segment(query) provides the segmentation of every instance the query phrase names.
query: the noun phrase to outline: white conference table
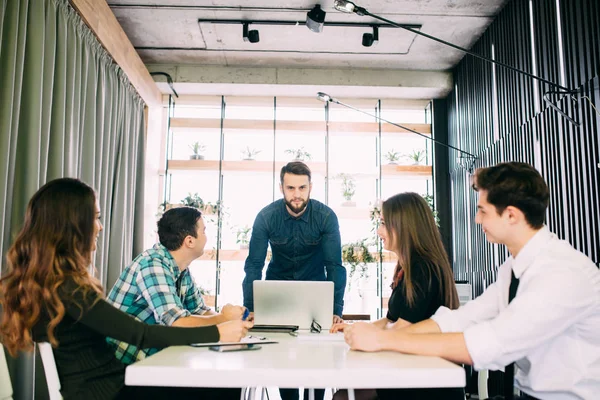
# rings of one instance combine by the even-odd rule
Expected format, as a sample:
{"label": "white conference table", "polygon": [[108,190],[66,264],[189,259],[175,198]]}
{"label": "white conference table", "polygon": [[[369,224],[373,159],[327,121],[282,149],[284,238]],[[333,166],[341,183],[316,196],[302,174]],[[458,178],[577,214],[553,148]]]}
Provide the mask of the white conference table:
{"label": "white conference table", "polygon": [[282,333],[254,333],[255,336],[264,336],[279,342],[275,344],[265,344],[258,350],[223,353],[211,351],[207,347],[175,346],[167,348],[126,368],[125,385],[142,386],[214,387],[247,387],[326,388],[330,387],[351,389],[366,388],[408,388],[465,387],[465,372],[462,367],[437,357],[405,355],[393,352],[365,353],[351,350],[343,340],[332,340],[328,337],[318,338],[302,331],[301,338]]}

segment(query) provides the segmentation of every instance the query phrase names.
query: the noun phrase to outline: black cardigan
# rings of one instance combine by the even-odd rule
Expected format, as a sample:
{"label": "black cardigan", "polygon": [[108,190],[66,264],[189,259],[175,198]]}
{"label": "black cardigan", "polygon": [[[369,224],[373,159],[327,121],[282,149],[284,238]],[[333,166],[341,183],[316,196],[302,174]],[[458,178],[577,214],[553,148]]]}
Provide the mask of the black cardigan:
{"label": "black cardigan", "polygon": [[[184,328],[145,324],[112,306],[93,292],[89,292],[84,296],[72,280],[67,280],[59,289],[59,295],[65,307],[66,314],[54,330],[54,334],[59,343],[53,351],[61,384],[61,392],[64,399],[111,399],[117,397],[124,385],[125,365],[116,359],[113,348],[106,342],[106,337],[111,337],[134,345],[141,348],[162,348],[174,345],[185,345],[194,343],[219,341],[219,333],[216,326]],[[51,320],[44,311],[32,330],[33,341],[48,342],[47,327]]]}

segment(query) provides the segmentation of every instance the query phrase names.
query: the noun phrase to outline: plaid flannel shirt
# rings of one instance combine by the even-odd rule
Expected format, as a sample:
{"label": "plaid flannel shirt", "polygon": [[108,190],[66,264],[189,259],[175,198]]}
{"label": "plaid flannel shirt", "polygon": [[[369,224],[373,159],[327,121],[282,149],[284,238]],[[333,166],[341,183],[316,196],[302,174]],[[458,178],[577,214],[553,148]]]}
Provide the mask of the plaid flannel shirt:
{"label": "plaid flannel shirt", "polygon": [[[199,288],[195,284],[188,269],[181,272],[172,256],[166,248],[160,244],[155,244],[152,249],[147,250],[134,259],[132,263],[123,271],[108,296],[108,301],[116,307],[134,317],[138,320],[148,324],[172,325],[178,318],[187,317],[193,314],[200,315],[211,309],[204,304]],[[133,345],[110,338],[106,341],[114,347],[116,357],[124,363],[129,364],[156,353],[159,349],[139,349]]]}

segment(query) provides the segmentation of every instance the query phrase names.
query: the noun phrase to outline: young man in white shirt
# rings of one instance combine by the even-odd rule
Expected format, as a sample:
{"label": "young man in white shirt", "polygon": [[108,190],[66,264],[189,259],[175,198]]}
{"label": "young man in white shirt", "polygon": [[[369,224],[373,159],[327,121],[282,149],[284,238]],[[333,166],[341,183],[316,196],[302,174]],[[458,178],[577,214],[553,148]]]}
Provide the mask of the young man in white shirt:
{"label": "young man in white shirt", "polygon": [[[371,351],[391,350],[411,354],[439,356],[454,362],[473,365],[477,370],[486,369],[498,370],[514,362],[517,370],[515,382],[526,398],[555,399],[595,399],[600,397],[600,271],[591,260],[549,231],[543,223],[549,198],[548,187],[538,172],[528,164],[512,162],[476,170],[473,188],[479,192],[478,210],[475,221],[482,226],[488,241],[506,245],[511,255],[499,268],[497,280],[480,296],[454,312],[442,306],[432,318],[403,329],[381,330],[371,324],[356,323],[344,331],[346,341],[354,350]],[[513,272],[518,283],[516,295],[509,305],[509,288]]]}

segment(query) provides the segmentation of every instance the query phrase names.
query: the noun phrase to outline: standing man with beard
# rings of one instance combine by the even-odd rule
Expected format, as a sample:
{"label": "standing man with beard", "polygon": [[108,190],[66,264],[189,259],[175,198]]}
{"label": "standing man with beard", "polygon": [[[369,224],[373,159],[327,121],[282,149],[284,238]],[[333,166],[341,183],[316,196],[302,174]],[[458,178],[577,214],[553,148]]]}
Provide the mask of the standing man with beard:
{"label": "standing man with beard", "polygon": [[245,278],[243,282],[244,305],[253,312],[253,281],[261,279],[269,242],[272,250],[272,257],[266,272],[266,280],[334,281],[334,310],[333,323],[342,322],[343,299],[346,282],[346,271],[341,259],[341,241],[337,216],[329,207],[309,197],[312,188],[311,172],[307,165],[301,162],[290,162],[282,168],[280,175],[280,188],[284,198],[276,201],[261,210],[255,219],[249,246],[249,254],[245,262]]}
{"label": "standing man with beard", "polygon": [[[253,282],[261,279],[266,257],[268,244],[271,245],[272,257],[267,268],[266,280],[330,281],[334,282],[334,308],[333,323],[342,322],[343,299],[346,285],[346,268],[342,265],[341,252],[341,241],[338,220],[332,209],[318,201],[309,198],[312,188],[310,168],[302,162],[290,162],[282,168],[280,175],[280,189],[284,198],[276,201],[265,207],[258,213],[253,226],[249,247],[249,254],[245,262],[245,277],[243,284],[244,306],[253,312]],[[280,393],[283,400],[299,399],[298,389],[282,389]],[[323,399],[324,389],[316,389],[314,399]],[[307,389],[304,398],[308,398]]]}

